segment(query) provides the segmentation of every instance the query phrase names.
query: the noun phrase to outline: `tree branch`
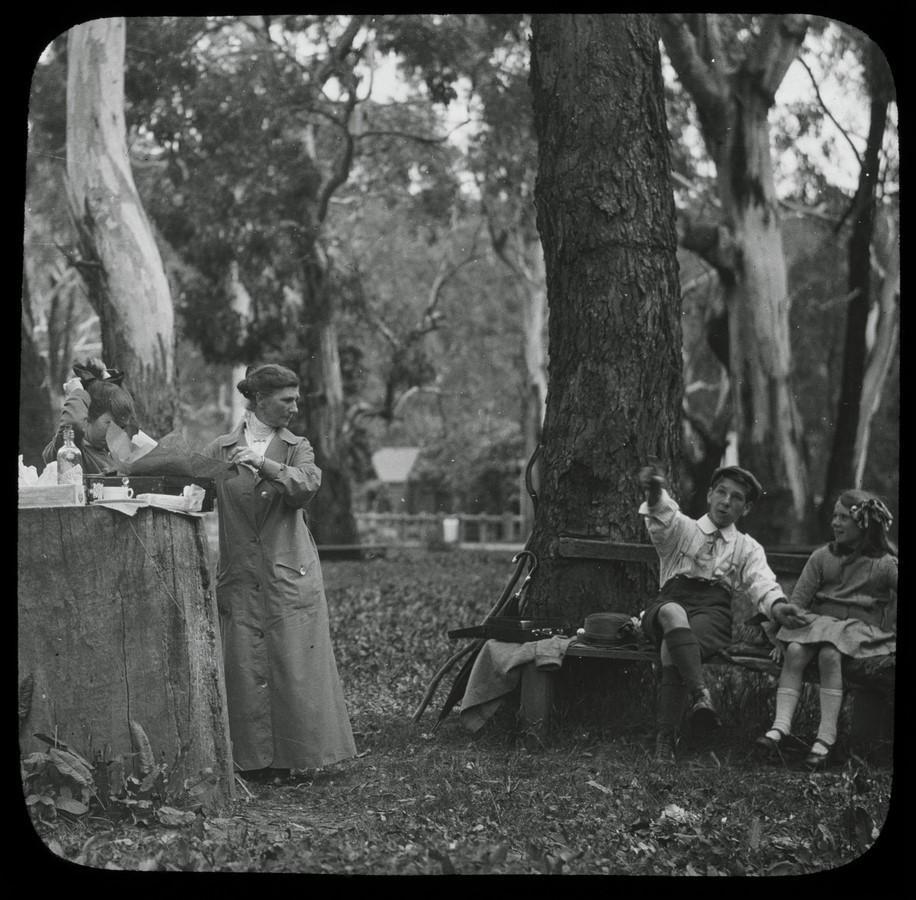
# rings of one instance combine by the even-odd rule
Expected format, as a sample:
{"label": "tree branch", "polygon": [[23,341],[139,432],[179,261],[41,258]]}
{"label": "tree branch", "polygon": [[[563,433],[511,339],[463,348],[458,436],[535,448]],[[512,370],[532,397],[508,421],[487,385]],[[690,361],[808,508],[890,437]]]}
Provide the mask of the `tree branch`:
{"label": "tree branch", "polygon": [[340,68],[343,58],[351,49],[356,36],[368,16],[362,15],[352,16],[338,42],[334,47],[328,41],[329,53],[327,58],[319,69],[316,81],[318,85],[323,87],[331,77],[339,73]]}
{"label": "tree branch", "polygon": [[[437,327],[437,315],[435,308],[441,298],[442,290],[446,283],[456,276],[460,269],[474,260],[477,254],[477,243],[480,227],[479,222],[471,239],[470,248],[462,259],[449,267],[447,254],[443,255],[438,271],[430,290],[428,303],[421,322],[425,323],[429,321],[433,322],[433,328]],[[427,327],[427,331],[433,329]]]}
{"label": "tree branch", "polygon": [[806,62],[799,56],[798,61],[808,74],[817,100],[820,107],[825,114],[835,126],[851,148],[854,155],[860,167],[863,165],[863,161],[855,145],[852,141],[847,131],[843,128],[835,117],[831,112],[822,97],[816,79],[812,70]]}
{"label": "tree branch", "polygon": [[[331,175],[322,186],[319,192],[317,207],[317,223],[322,223],[326,216],[330,199],[335,190],[346,181],[349,176],[355,149],[354,137],[347,127],[342,127],[343,133],[343,147],[334,164]],[[348,94],[345,110],[344,122],[349,120],[357,101],[355,90],[351,89]]]}
{"label": "tree branch", "polygon": [[421,392],[433,394],[440,397],[443,395],[441,388],[433,386],[423,386],[415,385],[403,392],[395,402],[391,410],[391,415],[392,419],[397,417],[406,401],[411,397]]}
{"label": "tree branch", "polygon": [[446,135],[439,137],[427,137],[397,130],[373,130],[365,131],[356,136],[356,140],[361,140],[368,137],[382,137],[386,136],[395,137],[400,137],[411,140],[418,143],[430,145],[440,145],[447,141],[452,134],[457,130],[470,122],[469,118],[449,131]]}
{"label": "tree branch", "polygon": [[685,16],[677,13],[657,14],[657,20],[666,51],[682,83],[694,99],[698,109],[702,108],[714,116],[720,114],[724,104],[725,90],[719,79],[717,70],[713,68],[702,58],[696,35],[692,31]]}
{"label": "tree branch", "polygon": [[733,278],[737,262],[737,248],[727,228],[717,223],[695,223],[685,219],[681,240],[682,247],[695,253],[712,266],[721,275],[726,273]]}
{"label": "tree branch", "polygon": [[749,73],[755,73],[757,86],[772,106],[775,95],[791,64],[798,56],[807,31],[809,16],[802,14],[771,15],[765,17],[760,34],[754,43],[752,51],[747,60],[746,69]]}

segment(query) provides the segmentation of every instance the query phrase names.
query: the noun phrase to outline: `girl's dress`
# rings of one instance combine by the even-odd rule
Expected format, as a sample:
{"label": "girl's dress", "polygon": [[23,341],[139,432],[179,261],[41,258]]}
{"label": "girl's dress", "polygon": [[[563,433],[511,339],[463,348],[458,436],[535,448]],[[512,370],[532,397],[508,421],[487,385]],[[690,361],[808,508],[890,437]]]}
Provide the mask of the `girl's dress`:
{"label": "girl's dress", "polygon": [[793,590],[791,602],[806,610],[807,625],[797,628],[780,627],[775,638],[784,643],[831,644],[847,657],[860,658],[896,653],[896,603],[898,564],[897,557],[888,553],[878,556],[865,556],[855,553],[840,555],[829,545],[817,549],[808,560]]}

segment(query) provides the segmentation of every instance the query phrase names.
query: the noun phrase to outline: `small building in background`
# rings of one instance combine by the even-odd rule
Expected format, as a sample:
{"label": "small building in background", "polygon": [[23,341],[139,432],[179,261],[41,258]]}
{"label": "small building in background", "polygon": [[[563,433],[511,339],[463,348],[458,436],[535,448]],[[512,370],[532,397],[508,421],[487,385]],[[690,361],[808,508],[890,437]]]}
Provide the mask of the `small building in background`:
{"label": "small building in background", "polygon": [[371,457],[376,479],[368,487],[366,498],[369,511],[378,512],[413,512],[409,507],[410,492],[409,488],[410,474],[420,453],[420,447],[385,447],[374,452]]}

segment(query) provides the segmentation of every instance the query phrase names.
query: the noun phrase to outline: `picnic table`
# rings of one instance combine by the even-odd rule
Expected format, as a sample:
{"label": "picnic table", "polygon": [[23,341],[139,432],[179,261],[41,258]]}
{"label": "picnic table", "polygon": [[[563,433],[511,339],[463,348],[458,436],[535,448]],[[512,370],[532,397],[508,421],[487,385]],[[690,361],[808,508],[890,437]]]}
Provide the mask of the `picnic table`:
{"label": "picnic table", "polygon": [[61,742],[95,764],[120,760],[135,770],[150,759],[140,753],[144,734],[157,765],[166,765],[169,786],[178,792],[186,782],[203,783],[196,796],[211,808],[235,796],[216,605],[209,572],[207,543],[200,518],[151,507],[139,508],[133,516],[99,506],[19,508],[18,519],[18,632],[19,736],[22,755],[47,748],[47,737]]}

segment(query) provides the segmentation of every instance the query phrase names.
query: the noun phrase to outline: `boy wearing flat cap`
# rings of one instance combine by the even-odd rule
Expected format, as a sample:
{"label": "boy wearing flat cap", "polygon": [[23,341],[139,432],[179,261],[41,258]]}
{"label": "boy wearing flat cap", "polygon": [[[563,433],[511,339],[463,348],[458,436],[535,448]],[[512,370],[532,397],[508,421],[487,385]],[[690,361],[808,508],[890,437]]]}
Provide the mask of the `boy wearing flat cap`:
{"label": "boy wearing flat cap", "polygon": [[708,512],[697,520],[685,515],[667,491],[665,477],[657,466],[646,466],[639,472],[639,482],[646,495],[640,510],[660,560],[660,593],[643,614],[643,630],[659,649],[661,661],[655,756],[659,762],[674,762],[677,729],[687,701],[687,717],[695,729],[711,729],[720,723],[704,680],[702,663],[732,641],[732,596],[743,593],[757,610],[781,625],[802,621],[799,610],[787,601],[759,543],[736,528],[735,523],[748,513],[763,491],[756,477],[746,469],[731,465],[714,471],[707,494]]}

